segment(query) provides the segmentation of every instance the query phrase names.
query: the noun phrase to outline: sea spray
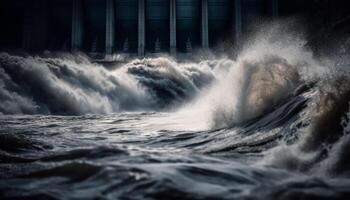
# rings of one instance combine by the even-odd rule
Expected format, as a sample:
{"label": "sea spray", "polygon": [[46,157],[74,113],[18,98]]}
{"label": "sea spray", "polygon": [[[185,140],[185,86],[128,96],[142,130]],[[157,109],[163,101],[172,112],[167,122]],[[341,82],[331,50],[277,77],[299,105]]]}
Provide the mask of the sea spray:
{"label": "sea spray", "polygon": [[0,53],[1,85],[2,101],[6,102],[0,107],[0,112],[6,114],[33,114],[37,113],[48,114],[73,114],[78,115],[92,113],[110,113],[123,111],[148,110],[155,111],[169,108],[174,104],[180,104],[192,97],[204,86],[210,83],[214,78],[212,74],[212,68],[207,66],[199,67],[193,67],[198,64],[178,64],[165,58],[136,60],[130,62],[119,68],[112,70],[107,70],[101,65],[93,63],[81,55],[75,58],[68,56],[51,58],[14,56],[4,53]]}
{"label": "sea spray", "polygon": [[[135,199],[333,199],[348,199],[350,194],[349,167],[349,77],[348,69],[334,63],[339,62],[321,58],[315,59],[306,42],[293,34],[285,35],[280,26],[274,26],[273,30],[265,29],[242,48],[237,57],[181,63],[170,58],[136,59],[121,65],[106,68],[81,55],[60,55],[48,57],[22,57],[0,53],[0,109],[2,113],[15,115],[0,115],[0,197],[13,199],[90,199],[103,198],[122,199],[129,198],[131,193]],[[39,115],[20,115],[22,113]]]}

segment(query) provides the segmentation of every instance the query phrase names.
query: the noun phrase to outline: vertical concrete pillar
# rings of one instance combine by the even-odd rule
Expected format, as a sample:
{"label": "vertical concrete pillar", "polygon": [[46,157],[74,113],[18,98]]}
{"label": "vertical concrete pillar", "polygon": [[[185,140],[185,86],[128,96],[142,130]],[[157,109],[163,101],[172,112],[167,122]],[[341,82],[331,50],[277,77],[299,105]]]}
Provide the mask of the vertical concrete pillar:
{"label": "vertical concrete pillar", "polygon": [[272,1],[271,5],[272,3],[271,7],[272,5],[272,16],[274,17],[278,17],[279,13],[279,11],[278,6],[279,8],[278,0],[270,0]]}
{"label": "vertical concrete pillar", "polygon": [[115,30],[115,15],[114,10],[115,12],[114,4],[114,0],[106,0],[106,55],[110,55],[113,54],[114,48]]}
{"label": "vertical concrete pillar", "polygon": [[235,6],[234,4],[235,10],[234,8],[235,12],[235,29],[234,34],[235,32],[235,43],[236,47],[239,47],[241,42],[242,30],[242,0],[235,0]]}
{"label": "vertical concrete pillar", "polygon": [[205,48],[209,48],[209,41],[208,24],[208,0],[202,0],[202,20],[201,26],[202,24],[201,32],[202,38],[201,36],[202,42],[202,47]]}
{"label": "vertical concrete pillar", "polygon": [[170,0],[170,52],[172,55],[176,55],[176,45],[177,41],[176,36],[176,0]]}
{"label": "vertical concrete pillar", "polygon": [[83,13],[82,8],[83,0],[73,0],[72,13],[72,35],[71,42],[72,50],[78,50],[82,48],[83,40]]}
{"label": "vertical concrete pillar", "polygon": [[138,3],[138,54],[140,57],[144,56],[145,52],[145,0],[139,0]]}

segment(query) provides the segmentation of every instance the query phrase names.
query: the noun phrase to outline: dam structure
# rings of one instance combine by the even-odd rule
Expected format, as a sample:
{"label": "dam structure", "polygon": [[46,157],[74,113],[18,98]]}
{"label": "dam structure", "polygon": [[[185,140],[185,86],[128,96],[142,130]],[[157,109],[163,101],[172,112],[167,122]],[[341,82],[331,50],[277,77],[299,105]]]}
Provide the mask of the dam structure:
{"label": "dam structure", "polygon": [[[54,51],[82,51],[94,57],[103,57],[107,55],[122,54],[137,56],[141,57],[153,54],[188,54],[197,49],[214,49],[221,51],[238,44],[243,33],[248,32],[249,23],[258,23],[261,18],[278,16],[278,0],[40,0],[32,1],[14,0],[7,3],[9,15],[15,23],[12,28],[22,32],[22,36],[17,36],[14,46],[29,52],[41,52],[45,50]],[[17,10],[13,15],[10,10]]]}
{"label": "dam structure", "polygon": [[69,52],[76,51],[83,52],[89,56],[103,59],[111,55],[124,55],[132,57],[149,57],[167,54],[174,56],[189,55],[198,51],[207,50],[218,55],[225,54],[240,47],[244,40],[257,30],[261,25],[274,19],[285,19],[290,17],[304,20],[301,23],[308,24],[307,29],[313,37],[319,33],[312,31],[320,28],[327,29],[331,31],[344,32],[347,26],[343,25],[347,20],[348,12],[347,0],[312,0],[308,1],[302,0],[285,1],[277,0],[3,0],[0,4],[0,22],[2,26],[0,33],[0,51],[11,52],[22,52],[32,54],[40,54],[47,51],[52,52]]}

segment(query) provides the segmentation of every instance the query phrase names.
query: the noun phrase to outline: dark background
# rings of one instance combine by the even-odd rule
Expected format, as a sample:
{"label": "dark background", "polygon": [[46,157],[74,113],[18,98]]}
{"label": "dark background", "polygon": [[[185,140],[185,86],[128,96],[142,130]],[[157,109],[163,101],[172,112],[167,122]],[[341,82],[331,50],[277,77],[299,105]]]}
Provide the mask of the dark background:
{"label": "dark background", "polygon": [[[41,52],[45,50],[56,51],[69,51],[71,47],[72,5],[72,0],[2,0],[0,4],[0,21],[1,25],[0,38],[0,51],[9,51]],[[317,51],[325,47],[336,47],[344,42],[350,34],[350,11],[349,0],[279,0],[278,12],[281,19],[295,17],[304,25],[304,30],[307,34],[309,45]],[[214,48],[223,41],[229,41],[234,45],[234,0],[208,0],[209,30],[209,39],[210,47]],[[165,52],[169,50],[169,0],[146,0],[146,51],[150,52],[154,51],[155,41],[160,40],[161,48]],[[200,47],[200,27],[201,11],[200,0],[177,0],[177,47],[180,52],[186,50],[186,41],[190,40],[193,47]],[[83,8],[85,30],[84,34],[83,51],[89,52],[93,51],[104,52],[105,48],[105,0],[85,0]],[[123,45],[127,39],[130,53],[137,52],[137,0],[115,0],[116,11],[115,52],[123,51]],[[242,0],[242,10],[243,36],[249,35],[254,29],[252,25],[272,18],[270,0]]]}

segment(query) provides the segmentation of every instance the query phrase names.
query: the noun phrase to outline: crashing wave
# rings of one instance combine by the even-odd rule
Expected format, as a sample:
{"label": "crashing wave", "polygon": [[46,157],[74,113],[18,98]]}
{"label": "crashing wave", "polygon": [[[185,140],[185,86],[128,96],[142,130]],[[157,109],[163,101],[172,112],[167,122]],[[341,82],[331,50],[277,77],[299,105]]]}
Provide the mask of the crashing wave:
{"label": "crashing wave", "polygon": [[93,63],[83,56],[78,56],[74,59],[70,56],[54,58],[30,57],[17,56],[0,53],[0,81],[1,93],[0,98],[2,102],[0,112],[4,114],[71,114],[108,113],[137,110],[160,110],[169,107],[173,104],[179,104],[190,98],[213,79],[212,68],[205,64],[193,66],[195,64],[178,64],[166,58],[148,59],[132,61],[115,70],[107,70],[101,65]]}

